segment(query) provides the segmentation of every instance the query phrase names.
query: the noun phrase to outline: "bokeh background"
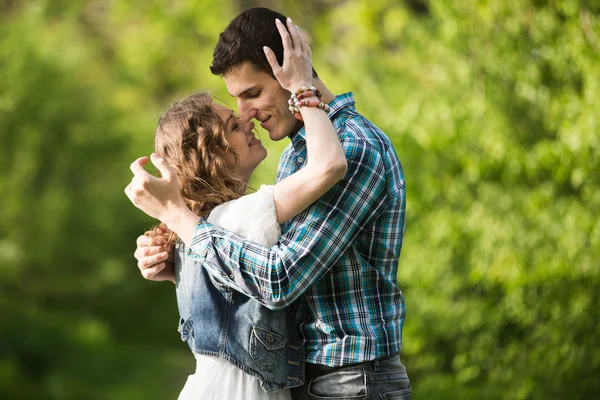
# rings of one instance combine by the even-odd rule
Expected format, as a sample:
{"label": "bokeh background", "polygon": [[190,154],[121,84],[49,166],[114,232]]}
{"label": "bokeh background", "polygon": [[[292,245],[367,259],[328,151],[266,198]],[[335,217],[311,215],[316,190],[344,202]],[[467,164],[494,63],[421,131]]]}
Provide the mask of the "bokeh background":
{"label": "bokeh background", "polygon": [[[392,139],[406,172],[408,196],[406,237],[397,277],[407,302],[403,358],[411,378],[416,399],[591,399],[600,393],[600,176],[600,2],[569,0],[309,0],[301,1],[187,0],[0,0],[0,399],[122,400],[175,399],[195,363],[176,330],[178,320],[173,284],[144,281],[132,256],[136,236],[155,223],[131,205],[122,191],[131,178],[128,166],[134,158],[151,153],[154,129],[161,111],[176,99],[196,89],[213,89],[222,100],[234,107],[221,79],[210,74],[209,67],[218,34],[237,13],[250,6],[270,6],[288,15],[311,35],[315,68],[334,93],[354,91],[358,109],[381,127]],[[268,143],[270,156],[257,172],[252,185],[273,182],[279,153],[288,142]]]}

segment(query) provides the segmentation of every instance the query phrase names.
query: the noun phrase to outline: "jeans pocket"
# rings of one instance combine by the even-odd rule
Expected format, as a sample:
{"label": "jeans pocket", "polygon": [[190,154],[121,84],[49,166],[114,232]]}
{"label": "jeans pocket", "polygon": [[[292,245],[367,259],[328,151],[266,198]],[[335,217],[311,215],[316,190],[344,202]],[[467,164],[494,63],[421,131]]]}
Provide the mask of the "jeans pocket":
{"label": "jeans pocket", "polygon": [[252,330],[250,338],[249,351],[251,357],[261,370],[265,370],[269,371],[275,369],[281,362],[285,354],[286,339],[281,335],[268,329],[254,326]]}
{"label": "jeans pocket", "polygon": [[384,400],[410,400],[411,398],[411,388],[409,387],[410,388],[390,392],[384,393],[381,395],[381,399]]}
{"label": "jeans pocket", "polygon": [[409,400],[411,397],[411,391],[410,382],[404,366],[401,362],[399,357],[395,356],[376,362],[376,369],[370,370],[367,374],[367,384],[369,388],[369,392],[372,398],[387,400]]}
{"label": "jeans pocket", "polygon": [[344,400],[365,400],[368,398],[366,389],[364,371],[359,368],[345,370],[335,371],[326,375],[315,377],[308,384],[308,393],[311,399]]}

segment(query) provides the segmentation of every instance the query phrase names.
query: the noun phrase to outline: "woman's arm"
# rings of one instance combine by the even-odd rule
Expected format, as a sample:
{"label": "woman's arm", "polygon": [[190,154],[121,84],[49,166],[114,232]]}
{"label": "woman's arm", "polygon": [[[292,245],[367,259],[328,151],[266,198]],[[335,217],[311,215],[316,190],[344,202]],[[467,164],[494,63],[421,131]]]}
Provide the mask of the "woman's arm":
{"label": "woman's arm", "polygon": [[323,195],[345,176],[347,165],[346,159],[340,142],[326,112],[314,107],[302,107],[301,112],[305,122],[307,153],[307,162],[306,166],[275,185],[274,192],[274,198],[278,223],[282,223],[289,220],[301,212]]}
{"label": "woman's arm", "polygon": [[[307,162],[304,168],[276,184],[274,191],[274,198],[278,223],[282,223],[292,218],[301,212],[323,195],[345,176],[347,168],[347,162],[341,144],[327,113],[321,109],[316,107],[303,106],[300,110],[306,132]],[[286,30],[282,23],[276,20],[277,27],[282,38],[284,53],[284,65],[280,66],[273,52],[265,47],[265,54],[280,85],[285,89],[293,93],[302,87],[312,87],[312,73],[311,50],[292,21],[288,18]]]}

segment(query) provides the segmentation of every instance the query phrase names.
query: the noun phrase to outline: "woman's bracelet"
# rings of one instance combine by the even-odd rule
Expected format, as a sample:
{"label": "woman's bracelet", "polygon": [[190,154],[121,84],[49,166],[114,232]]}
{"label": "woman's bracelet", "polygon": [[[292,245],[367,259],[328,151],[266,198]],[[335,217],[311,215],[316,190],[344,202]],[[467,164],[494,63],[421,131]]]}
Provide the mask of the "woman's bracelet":
{"label": "woman's bracelet", "polygon": [[[312,86],[310,87],[302,87],[294,93],[292,93],[290,99],[288,100],[289,108],[290,112],[299,120],[303,120],[303,119],[300,113],[300,108],[304,106],[320,108],[326,112],[330,111],[330,106],[318,100],[323,96],[317,87]],[[317,96],[317,100],[303,100],[313,96]]]}

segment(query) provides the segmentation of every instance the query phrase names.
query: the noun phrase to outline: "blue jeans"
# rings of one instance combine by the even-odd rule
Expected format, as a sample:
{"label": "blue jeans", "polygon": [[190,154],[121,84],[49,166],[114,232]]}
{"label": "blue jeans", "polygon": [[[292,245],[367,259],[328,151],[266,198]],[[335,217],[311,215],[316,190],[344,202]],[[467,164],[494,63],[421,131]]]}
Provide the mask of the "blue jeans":
{"label": "blue jeans", "polygon": [[307,366],[307,376],[305,385],[291,390],[292,400],[316,400],[320,399],[337,400],[411,400],[411,389],[406,370],[400,360],[399,355],[395,355],[368,362],[337,368],[331,368],[311,365]]}

